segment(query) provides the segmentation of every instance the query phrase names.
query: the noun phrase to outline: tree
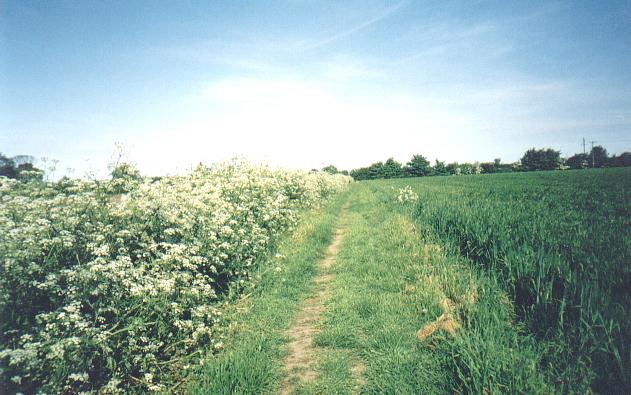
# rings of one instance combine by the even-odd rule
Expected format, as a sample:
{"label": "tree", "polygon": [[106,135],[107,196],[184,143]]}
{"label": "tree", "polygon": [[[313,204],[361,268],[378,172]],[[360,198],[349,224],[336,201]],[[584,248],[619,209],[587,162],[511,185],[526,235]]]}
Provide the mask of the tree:
{"label": "tree", "polygon": [[29,164],[34,165],[36,160],[33,156],[27,155],[17,155],[11,158],[14,162],[16,166],[24,165],[25,164]]}
{"label": "tree", "polygon": [[352,169],[350,172],[350,176],[355,180],[359,180],[363,179],[362,177],[361,170],[363,169],[359,168],[361,169]]}
{"label": "tree", "polygon": [[473,167],[472,165],[468,163],[463,163],[465,164],[461,164],[459,168],[460,172],[459,173],[463,175],[468,175],[473,174]]}
{"label": "tree", "polygon": [[610,165],[614,167],[627,167],[631,166],[631,152],[623,152],[623,153],[617,156],[612,156],[609,161]]}
{"label": "tree", "polygon": [[125,162],[121,162],[123,163],[119,163],[112,169],[111,174],[113,180],[120,179],[137,180],[141,178],[140,174],[135,165]]}
{"label": "tree", "polygon": [[435,161],[435,166],[434,164],[433,171],[434,175],[442,176],[445,175],[449,175],[449,173],[445,165],[444,161],[442,162],[437,159]]}
{"label": "tree", "polygon": [[566,165],[570,167],[572,169],[581,169],[585,168],[589,166],[589,160],[588,162],[589,157],[587,154],[583,153],[579,153],[572,156],[566,160]]}
{"label": "tree", "polygon": [[17,179],[24,182],[38,181],[42,181],[44,174],[41,170],[36,168],[32,163],[26,162],[17,166],[16,170],[17,172]]}
{"label": "tree", "polygon": [[352,169],[350,172],[350,176],[355,180],[366,180],[368,175],[367,168],[359,168],[357,169]]}
{"label": "tree", "polygon": [[430,162],[422,155],[414,155],[410,161],[406,165],[405,170],[410,176],[415,177],[425,176],[430,174],[431,170],[430,166]]}
{"label": "tree", "polygon": [[606,167],[608,164],[608,154],[606,150],[601,146],[594,146],[590,152],[590,165],[597,168]]}
{"label": "tree", "polygon": [[382,162],[377,162],[370,165],[367,170],[367,179],[374,179],[381,178],[382,174],[382,170],[383,164]]}
{"label": "tree", "polygon": [[560,152],[549,148],[538,150],[534,148],[528,150],[521,159],[521,163],[523,170],[529,171],[538,170],[551,170],[558,169],[561,163]]}
{"label": "tree", "polygon": [[496,166],[494,162],[484,162],[480,164],[480,166],[483,174],[484,173],[495,173],[496,171]]}
{"label": "tree", "polygon": [[511,172],[513,171],[513,168],[511,164],[502,164],[500,158],[495,158],[494,161],[495,171],[496,173]]}
{"label": "tree", "polygon": [[334,165],[330,165],[323,168],[322,167],[322,171],[331,174],[338,174],[339,172],[339,171]]}
{"label": "tree", "polygon": [[351,170],[350,175],[355,180],[366,180],[373,179],[379,177],[380,167],[383,165],[379,162],[380,163],[374,164],[369,167],[360,168]]}
{"label": "tree", "polygon": [[459,166],[457,162],[452,162],[454,163],[447,164],[446,167],[447,172],[452,175],[456,175],[460,173]]}
{"label": "tree", "polygon": [[42,181],[44,172],[33,165],[35,158],[27,155],[20,155],[10,158],[0,153],[0,176],[4,176],[10,178],[17,179],[21,181]]}
{"label": "tree", "polygon": [[0,153],[0,176],[4,176],[10,178],[17,178],[17,171],[15,166],[15,162],[10,158]]}
{"label": "tree", "polygon": [[394,158],[389,158],[381,168],[380,173],[381,177],[386,178],[399,178],[404,176],[405,174],[401,164],[393,159]]}
{"label": "tree", "polygon": [[482,173],[496,173],[509,172],[513,171],[511,164],[502,164],[500,158],[495,158],[493,162],[488,162],[480,163],[480,168],[481,166]]}

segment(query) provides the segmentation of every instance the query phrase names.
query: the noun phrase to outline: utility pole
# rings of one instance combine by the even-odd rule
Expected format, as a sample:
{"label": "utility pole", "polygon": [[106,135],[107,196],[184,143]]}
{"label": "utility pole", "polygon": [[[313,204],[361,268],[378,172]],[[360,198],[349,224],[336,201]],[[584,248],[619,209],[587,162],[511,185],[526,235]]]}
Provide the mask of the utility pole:
{"label": "utility pole", "polygon": [[591,145],[592,162],[592,168],[596,167],[595,166],[594,157],[594,153],[593,149],[594,147],[594,143],[596,143],[596,141],[590,141]]}
{"label": "utility pole", "polygon": [[582,140],[583,148],[583,153],[586,154],[586,147],[585,149],[586,142],[584,136]]}

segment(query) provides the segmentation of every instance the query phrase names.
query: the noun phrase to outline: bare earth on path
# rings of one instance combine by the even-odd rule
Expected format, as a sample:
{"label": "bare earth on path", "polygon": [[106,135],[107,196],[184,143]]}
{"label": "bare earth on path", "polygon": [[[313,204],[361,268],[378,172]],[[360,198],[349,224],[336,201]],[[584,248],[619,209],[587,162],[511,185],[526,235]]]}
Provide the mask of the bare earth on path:
{"label": "bare earth on path", "polygon": [[287,355],[283,363],[286,375],[280,386],[280,394],[284,395],[293,393],[295,382],[309,382],[317,378],[317,373],[314,369],[313,364],[316,349],[313,344],[313,337],[319,331],[318,326],[321,320],[321,315],[324,310],[323,304],[329,293],[329,284],[333,277],[329,270],[336,258],[337,251],[342,240],[344,229],[346,225],[346,214],[349,204],[345,204],[340,214],[340,218],[331,243],[328,247],[325,256],[317,265],[319,274],[314,279],[316,289],[314,294],[303,301],[300,308],[286,334],[292,339],[287,346]]}

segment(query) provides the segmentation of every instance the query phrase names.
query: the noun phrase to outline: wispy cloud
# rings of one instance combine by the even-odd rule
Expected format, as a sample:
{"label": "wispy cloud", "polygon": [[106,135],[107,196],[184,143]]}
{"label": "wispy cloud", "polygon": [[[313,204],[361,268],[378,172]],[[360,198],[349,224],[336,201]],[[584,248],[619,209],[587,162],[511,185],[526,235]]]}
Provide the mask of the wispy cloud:
{"label": "wispy cloud", "polygon": [[392,6],[387,8],[378,14],[362,22],[344,30],[306,45],[304,49],[307,50],[319,48],[333,43],[355,34],[374,25],[387,18],[399,11],[407,5],[410,1],[406,1],[402,1]]}
{"label": "wispy cloud", "polygon": [[[269,72],[279,72],[285,69],[296,66],[295,62],[300,60],[311,50],[321,48],[363,31],[393,15],[407,6],[410,0],[404,0],[382,10],[363,21],[338,32],[322,38],[313,38],[317,33],[309,34],[308,36],[294,35],[296,36],[249,34],[237,31],[232,34],[227,34],[220,38],[204,39],[175,46],[161,45],[148,48],[149,55],[180,61],[189,61],[223,65],[242,70]],[[320,65],[334,62],[325,60]],[[350,63],[347,59],[346,66],[351,67]],[[349,56],[337,54],[340,58]]]}
{"label": "wispy cloud", "polygon": [[[48,5],[28,5],[37,9],[36,16],[16,9],[12,36],[20,38],[6,43],[6,88],[0,95],[11,106],[0,107],[0,118],[8,112],[11,124],[0,131],[0,141],[18,152],[32,150],[60,152],[67,157],[77,156],[49,142],[73,139],[84,152],[96,152],[113,140],[132,141],[139,148],[137,160],[144,169],[158,171],[164,156],[176,156],[178,165],[203,160],[209,162],[237,154],[288,166],[308,168],[331,162],[341,167],[360,166],[392,156],[403,161],[416,152],[446,160],[516,159],[532,144],[554,146],[588,132],[598,141],[627,135],[631,126],[630,55],[624,40],[629,19],[629,6],[520,2],[492,2],[356,0],[345,2],[253,2],[246,7],[229,1],[197,3],[190,9],[153,7],[138,24],[69,6],[74,12],[46,13]],[[133,1],[120,6],[131,15],[144,13]],[[86,35],[77,39],[69,27],[78,28]],[[627,149],[620,144],[610,151]]]}
{"label": "wispy cloud", "polygon": [[484,22],[473,24],[468,26],[464,25],[449,23],[445,21],[434,21],[432,22],[413,26],[400,36],[398,40],[407,49],[399,56],[389,60],[391,67],[399,67],[408,64],[422,63],[427,64],[439,64],[445,62],[449,62],[456,57],[467,57],[474,53],[476,59],[496,59],[511,52],[513,48],[512,44],[502,36],[501,31],[495,24]]}

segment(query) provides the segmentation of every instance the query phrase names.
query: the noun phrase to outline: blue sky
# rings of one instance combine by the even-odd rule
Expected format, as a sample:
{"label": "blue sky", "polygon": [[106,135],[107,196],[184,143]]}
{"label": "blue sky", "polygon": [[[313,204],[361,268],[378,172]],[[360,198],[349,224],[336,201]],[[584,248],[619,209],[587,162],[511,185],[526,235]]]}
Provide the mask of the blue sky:
{"label": "blue sky", "polygon": [[58,159],[60,172],[69,167],[79,176],[89,169],[97,173],[105,172],[116,142],[122,142],[129,157],[146,174],[174,173],[201,161],[209,163],[237,155],[274,165],[308,169],[331,163],[349,169],[392,157],[404,162],[417,153],[447,161],[516,161],[529,147],[554,147],[567,156],[582,150],[581,139],[595,140],[613,153],[631,150],[631,1],[435,1],[251,1],[175,2],[9,1],[0,1],[0,151],[8,155],[27,154]]}

